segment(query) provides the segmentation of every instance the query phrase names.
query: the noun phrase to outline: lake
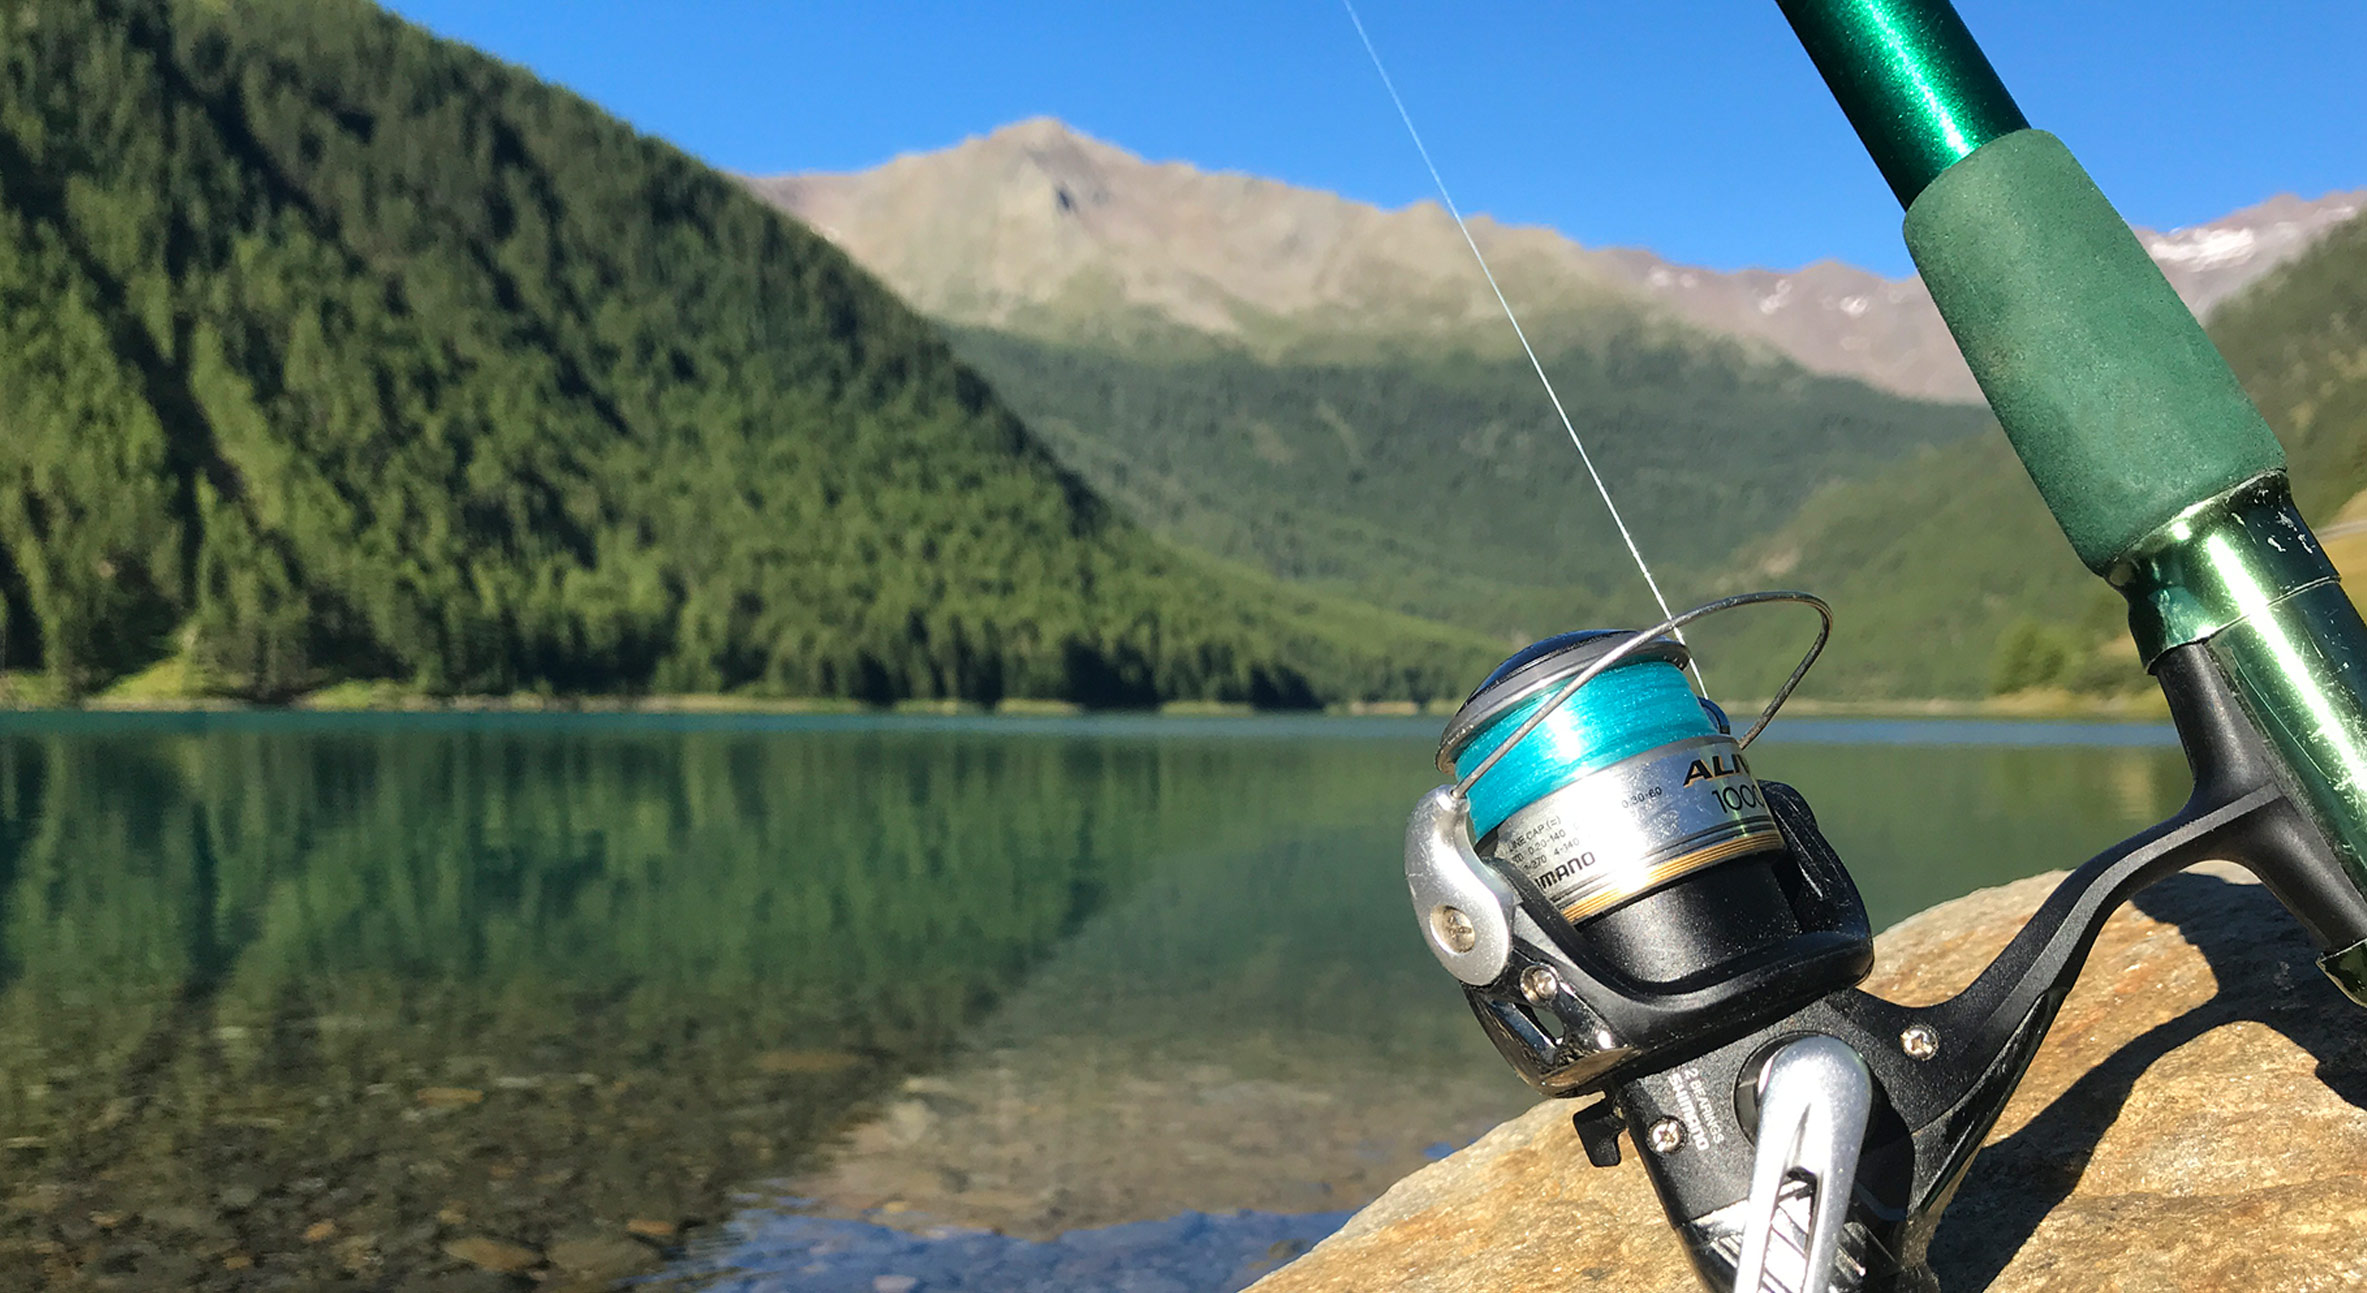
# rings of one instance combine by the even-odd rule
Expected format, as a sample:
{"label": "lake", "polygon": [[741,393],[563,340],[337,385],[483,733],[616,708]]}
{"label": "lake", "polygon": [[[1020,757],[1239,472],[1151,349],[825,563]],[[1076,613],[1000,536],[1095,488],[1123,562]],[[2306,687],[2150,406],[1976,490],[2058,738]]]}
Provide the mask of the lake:
{"label": "lake", "polygon": [[[1289,1259],[1395,1180],[1529,1105],[1416,935],[1398,856],[1405,813],[1428,786],[1439,719],[0,714],[0,1287],[94,1288],[781,1289],[892,1293],[1021,1288],[1219,1293]],[[2166,725],[1783,720],[1753,753],[1760,774],[1800,786],[1862,886],[1878,928],[1938,900],[2078,860],[2174,809],[2188,776]]]}

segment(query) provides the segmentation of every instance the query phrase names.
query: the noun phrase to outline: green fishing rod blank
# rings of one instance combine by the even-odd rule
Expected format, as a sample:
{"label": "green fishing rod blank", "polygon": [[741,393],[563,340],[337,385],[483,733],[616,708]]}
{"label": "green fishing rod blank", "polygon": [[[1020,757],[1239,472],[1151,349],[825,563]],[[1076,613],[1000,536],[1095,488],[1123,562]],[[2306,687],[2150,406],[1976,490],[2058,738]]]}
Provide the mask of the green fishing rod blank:
{"label": "green fishing rod blank", "polygon": [[1903,207],[1911,204],[1932,180],[1990,140],[2027,128],[2025,117],[1951,5],[1923,0],[1779,0],[1780,7]]}

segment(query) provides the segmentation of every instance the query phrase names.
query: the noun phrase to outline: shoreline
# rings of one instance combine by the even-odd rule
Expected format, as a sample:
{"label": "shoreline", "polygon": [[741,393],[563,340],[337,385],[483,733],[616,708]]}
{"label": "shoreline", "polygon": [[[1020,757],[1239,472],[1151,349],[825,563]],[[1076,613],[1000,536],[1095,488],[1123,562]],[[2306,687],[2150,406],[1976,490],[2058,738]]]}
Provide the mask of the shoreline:
{"label": "shoreline", "polygon": [[[0,678],[0,712],[145,713],[280,712],[303,713],[508,713],[792,716],[796,715],[1060,718],[1102,715],[1163,718],[1342,717],[1443,718],[1455,712],[1455,702],[1353,702],[1314,709],[1261,709],[1245,703],[1183,701],[1142,709],[1097,709],[1058,700],[1009,699],[993,704],[954,700],[903,701],[881,706],[840,698],[798,698],[705,694],[549,696],[534,694],[436,696],[393,688],[343,684],[276,703],[225,697],[103,692],[67,703],[47,688],[10,687]],[[2102,698],[2044,691],[1975,699],[1953,698],[1843,700],[1796,698],[1786,704],[1784,715],[1795,718],[2057,720],[2156,722],[2168,719],[2166,704],[2153,692]],[[1739,729],[1762,702],[1752,700],[1726,704]]]}

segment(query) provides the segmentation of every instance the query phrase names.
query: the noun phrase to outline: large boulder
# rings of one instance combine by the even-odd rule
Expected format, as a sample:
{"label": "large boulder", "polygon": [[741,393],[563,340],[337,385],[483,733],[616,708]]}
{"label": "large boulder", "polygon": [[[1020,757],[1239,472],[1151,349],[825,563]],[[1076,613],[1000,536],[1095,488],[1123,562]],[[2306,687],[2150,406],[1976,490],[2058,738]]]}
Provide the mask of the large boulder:
{"label": "large boulder", "polygon": [[[2032,1293],[2163,1290],[2312,1290],[2367,1287],[2367,1020],[2325,981],[2303,936],[2270,895],[2230,868],[2176,876],[2141,894],[2107,923],[2051,1034],[1941,1223],[1932,1257],[1944,1289]],[[1629,1144],[1618,1168],[1589,1168],[1569,1123],[1573,1102],[1548,1100],[1457,1154],[1405,1178],[1312,1252],[1254,1286],[1257,1293],[1341,1293],[1382,1289],[1511,1293],[1598,1287],[1632,1293],[1697,1293],[1698,1286]],[[2060,875],[2046,875],[1944,903],[1883,933],[1868,990],[1906,1004],[1938,1001],[1967,983],[2025,921]]]}

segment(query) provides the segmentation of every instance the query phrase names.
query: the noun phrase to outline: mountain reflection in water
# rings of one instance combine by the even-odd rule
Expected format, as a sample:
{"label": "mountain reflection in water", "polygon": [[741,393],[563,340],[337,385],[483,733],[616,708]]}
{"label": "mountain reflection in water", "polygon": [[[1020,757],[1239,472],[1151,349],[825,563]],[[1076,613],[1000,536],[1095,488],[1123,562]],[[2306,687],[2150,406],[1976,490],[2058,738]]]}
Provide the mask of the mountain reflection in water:
{"label": "mountain reflection in water", "polygon": [[[1241,1270],[1290,1252],[1413,1167],[1527,1104],[1411,931],[1396,855],[1403,812],[1431,781],[1432,721],[727,719],[603,716],[5,715],[0,743],[0,1287],[596,1288],[655,1271],[695,1283],[792,1251],[782,1227],[892,1227],[899,1235],[1000,1230],[1012,1262],[1099,1234],[1184,1235],[1203,1247],[1176,1270]],[[2163,812],[2185,786],[2174,748],[1867,747],[1771,739],[1757,766],[1808,791],[1883,921],[1965,889],[2068,863]],[[800,1287],[795,1269],[772,1268],[764,1287]]]}

